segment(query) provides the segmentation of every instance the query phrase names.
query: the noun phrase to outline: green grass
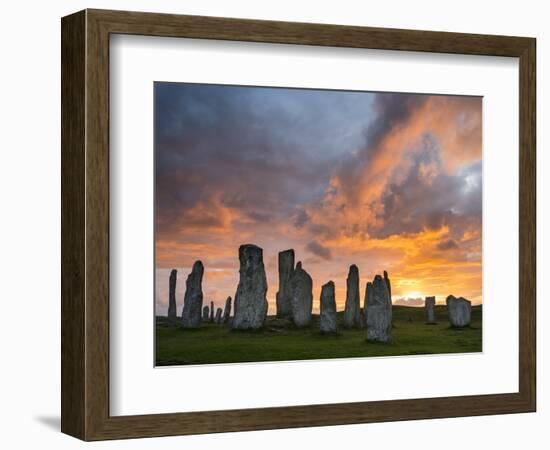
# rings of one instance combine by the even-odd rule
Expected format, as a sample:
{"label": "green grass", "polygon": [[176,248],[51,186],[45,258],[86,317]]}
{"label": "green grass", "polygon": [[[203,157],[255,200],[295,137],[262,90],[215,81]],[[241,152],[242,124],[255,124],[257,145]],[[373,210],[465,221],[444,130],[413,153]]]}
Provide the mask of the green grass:
{"label": "green grass", "polygon": [[437,325],[426,325],[424,321],[424,309],[394,305],[393,310],[393,340],[392,344],[371,343],[366,341],[366,330],[346,329],[341,325],[343,313],[339,313],[340,328],[338,336],[322,336],[318,330],[318,316],[315,316],[311,327],[304,329],[296,329],[288,321],[269,316],[264,330],[258,331],[233,331],[226,325],[203,323],[200,328],[193,330],[183,329],[178,325],[171,324],[163,317],[157,317],[156,330],[156,364],[161,366],[174,365],[296,360],[359,357],[407,355],[482,352],[482,306],[473,307],[471,327],[463,329],[452,329],[447,320],[446,306],[436,306]]}

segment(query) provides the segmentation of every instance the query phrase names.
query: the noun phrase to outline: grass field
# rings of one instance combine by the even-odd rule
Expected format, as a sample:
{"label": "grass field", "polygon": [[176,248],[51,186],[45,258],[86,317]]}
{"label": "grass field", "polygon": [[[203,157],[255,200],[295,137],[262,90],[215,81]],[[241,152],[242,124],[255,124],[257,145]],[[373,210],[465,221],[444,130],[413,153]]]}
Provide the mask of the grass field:
{"label": "grass field", "polygon": [[341,326],[343,313],[339,313],[340,327],[339,334],[334,336],[324,336],[319,333],[318,316],[315,316],[311,327],[304,329],[296,329],[288,321],[269,316],[265,328],[260,331],[231,331],[228,325],[218,325],[204,322],[199,329],[191,330],[169,323],[165,317],[157,317],[156,326],[156,362],[157,366],[200,364],[298,360],[357,357],[407,355],[482,352],[482,307],[478,306],[472,308],[472,322],[470,328],[460,329],[450,328],[447,318],[446,307],[436,306],[437,325],[425,325],[424,320],[424,308],[393,306],[393,344],[370,343],[366,341],[366,330],[347,330]]}

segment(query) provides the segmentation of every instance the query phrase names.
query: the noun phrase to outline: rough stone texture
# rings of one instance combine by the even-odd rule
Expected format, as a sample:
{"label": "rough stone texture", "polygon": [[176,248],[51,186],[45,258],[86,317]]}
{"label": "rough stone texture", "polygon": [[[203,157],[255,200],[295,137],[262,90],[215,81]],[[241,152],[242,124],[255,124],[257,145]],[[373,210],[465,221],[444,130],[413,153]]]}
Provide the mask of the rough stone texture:
{"label": "rough stone texture", "polygon": [[346,328],[359,327],[361,326],[360,301],[359,286],[359,272],[356,265],[352,265],[349,269],[347,280],[347,289],[344,316],[344,325]]}
{"label": "rough stone texture", "polygon": [[168,319],[175,321],[177,319],[176,300],[175,294],[176,290],[177,274],[177,270],[173,269],[170,274],[169,281],[169,300],[168,315]]}
{"label": "rough stone texture", "polygon": [[436,323],[435,314],[435,296],[427,296],[429,297],[425,297],[425,313],[426,323],[429,324],[434,324]]}
{"label": "rough stone texture", "polygon": [[446,300],[449,321],[452,327],[461,328],[469,326],[471,321],[471,302],[461,297],[457,298],[452,295],[449,295]]}
{"label": "rough stone texture", "polygon": [[267,316],[268,304],[266,297],[267,289],[267,282],[263,258],[263,250],[257,246],[252,244],[240,245],[239,251],[240,271],[239,269],[240,278],[235,297],[234,305],[235,309],[232,324],[232,329],[258,329],[263,327]]}
{"label": "rough stone texture", "polygon": [[298,327],[304,327],[310,324],[312,316],[312,305],[313,301],[312,286],[312,278],[302,267],[301,262],[298,262],[296,268],[293,272],[290,282],[291,300],[291,315],[293,323]]}
{"label": "rough stone texture", "polygon": [[214,304],[212,300],[210,303],[210,322],[214,322],[214,317],[215,313]]}
{"label": "rough stone texture", "polygon": [[291,317],[292,311],[292,292],[290,284],[294,269],[295,254],[293,249],[289,249],[278,253],[279,290],[276,294],[276,313],[277,317]]}
{"label": "rough stone texture", "polygon": [[218,307],[216,311],[215,318],[214,320],[216,324],[221,324],[222,322],[222,315],[223,311],[222,308]]}
{"label": "rough stone texture", "polygon": [[231,311],[232,300],[229,296],[226,300],[226,301],[223,313],[223,323],[227,323],[228,322],[230,317]]}
{"label": "rough stone texture", "polygon": [[327,284],[323,285],[320,298],[320,330],[322,334],[332,334],[337,333],[337,320],[335,296],[335,284],[330,280]]}
{"label": "rough stone texture", "polygon": [[383,272],[385,282],[386,282],[389,294],[390,299],[390,301],[392,297],[391,286],[391,282],[388,276],[387,270]]}
{"label": "rough stone texture", "polygon": [[380,275],[376,275],[372,283],[367,283],[366,298],[366,312],[367,334],[367,340],[386,343],[391,342],[392,338],[391,332],[392,328],[392,305],[387,283]]}
{"label": "rough stone texture", "polygon": [[201,261],[196,261],[193,266],[191,273],[188,276],[186,282],[186,290],[184,298],[184,304],[182,314],[182,326],[185,328],[195,328],[200,325],[203,299],[202,284],[202,280],[204,272],[204,268]]}
{"label": "rough stone texture", "polygon": [[202,317],[202,321],[206,322],[209,321],[209,306],[207,305],[203,307]]}

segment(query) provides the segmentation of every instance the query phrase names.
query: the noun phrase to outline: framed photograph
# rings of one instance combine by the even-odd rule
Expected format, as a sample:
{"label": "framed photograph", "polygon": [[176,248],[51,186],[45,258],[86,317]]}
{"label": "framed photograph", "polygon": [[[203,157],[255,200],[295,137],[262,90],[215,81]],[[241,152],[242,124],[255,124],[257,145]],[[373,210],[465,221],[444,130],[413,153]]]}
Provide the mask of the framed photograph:
{"label": "framed photograph", "polygon": [[526,412],[536,409],[536,363],[535,38],[530,38],[97,10],[87,10],[62,18],[62,431],[83,441]]}

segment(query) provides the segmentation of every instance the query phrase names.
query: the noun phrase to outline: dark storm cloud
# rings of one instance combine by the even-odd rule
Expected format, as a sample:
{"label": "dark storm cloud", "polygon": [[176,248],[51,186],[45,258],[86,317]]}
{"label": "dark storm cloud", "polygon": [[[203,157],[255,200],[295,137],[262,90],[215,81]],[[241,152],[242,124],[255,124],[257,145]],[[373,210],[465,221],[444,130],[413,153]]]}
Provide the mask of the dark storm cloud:
{"label": "dark storm cloud", "polygon": [[314,240],[315,241],[310,241],[306,246],[306,250],[307,250],[313,254],[325,260],[329,260],[332,258],[332,254],[329,248],[326,247]]}
{"label": "dark storm cloud", "polygon": [[[362,126],[367,121],[372,94],[355,94],[333,91],[296,90],[207,85],[156,83],[155,88],[155,117],[157,226],[160,232],[187,223],[188,218],[184,212],[195,207],[216,197],[218,206],[239,210],[249,221],[266,222],[272,219],[292,216],[300,205],[318,201],[323,195],[332,169],[341,156],[360,143]],[[305,211],[294,218],[296,225],[301,226],[308,220]]]}
{"label": "dark storm cloud", "polygon": [[477,162],[464,167],[454,174],[448,174],[443,171],[438,144],[431,136],[426,135],[419,149],[410,156],[412,163],[405,173],[394,174],[386,185],[381,198],[382,211],[378,216],[378,224],[367,229],[372,237],[383,238],[393,235],[418,233],[423,230],[436,230],[445,225],[449,227],[451,239],[439,245],[441,250],[448,250],[457,245],[452,239],[458,239],[471,226],[479,226],[481,222],[481,163]]}
{"label": "dark storm cloud", "polygon": [[458,248],[458,245],[455,240],[451,239],[446,239],[448,240],[444,240],[437,244],[437,248],[440,250],[449,250]]}
{"label": "dark storm cloud", "polygon": [[300,209],[295,213],[294,218],[294,226],[297,228],[301,228],[309,222],[310,218],[306,211],[302,209]]}
{"label": "dark storm cloud", "polygon": [[423,95],[396,93],[385,93],[376,95],[374,103],[374,110],[376,117],[368,127],[366,131],[366,135],[367,147],[374,150],[387,135],[398,128],[406,125],[414,112],[426,102],[429,96]]}

